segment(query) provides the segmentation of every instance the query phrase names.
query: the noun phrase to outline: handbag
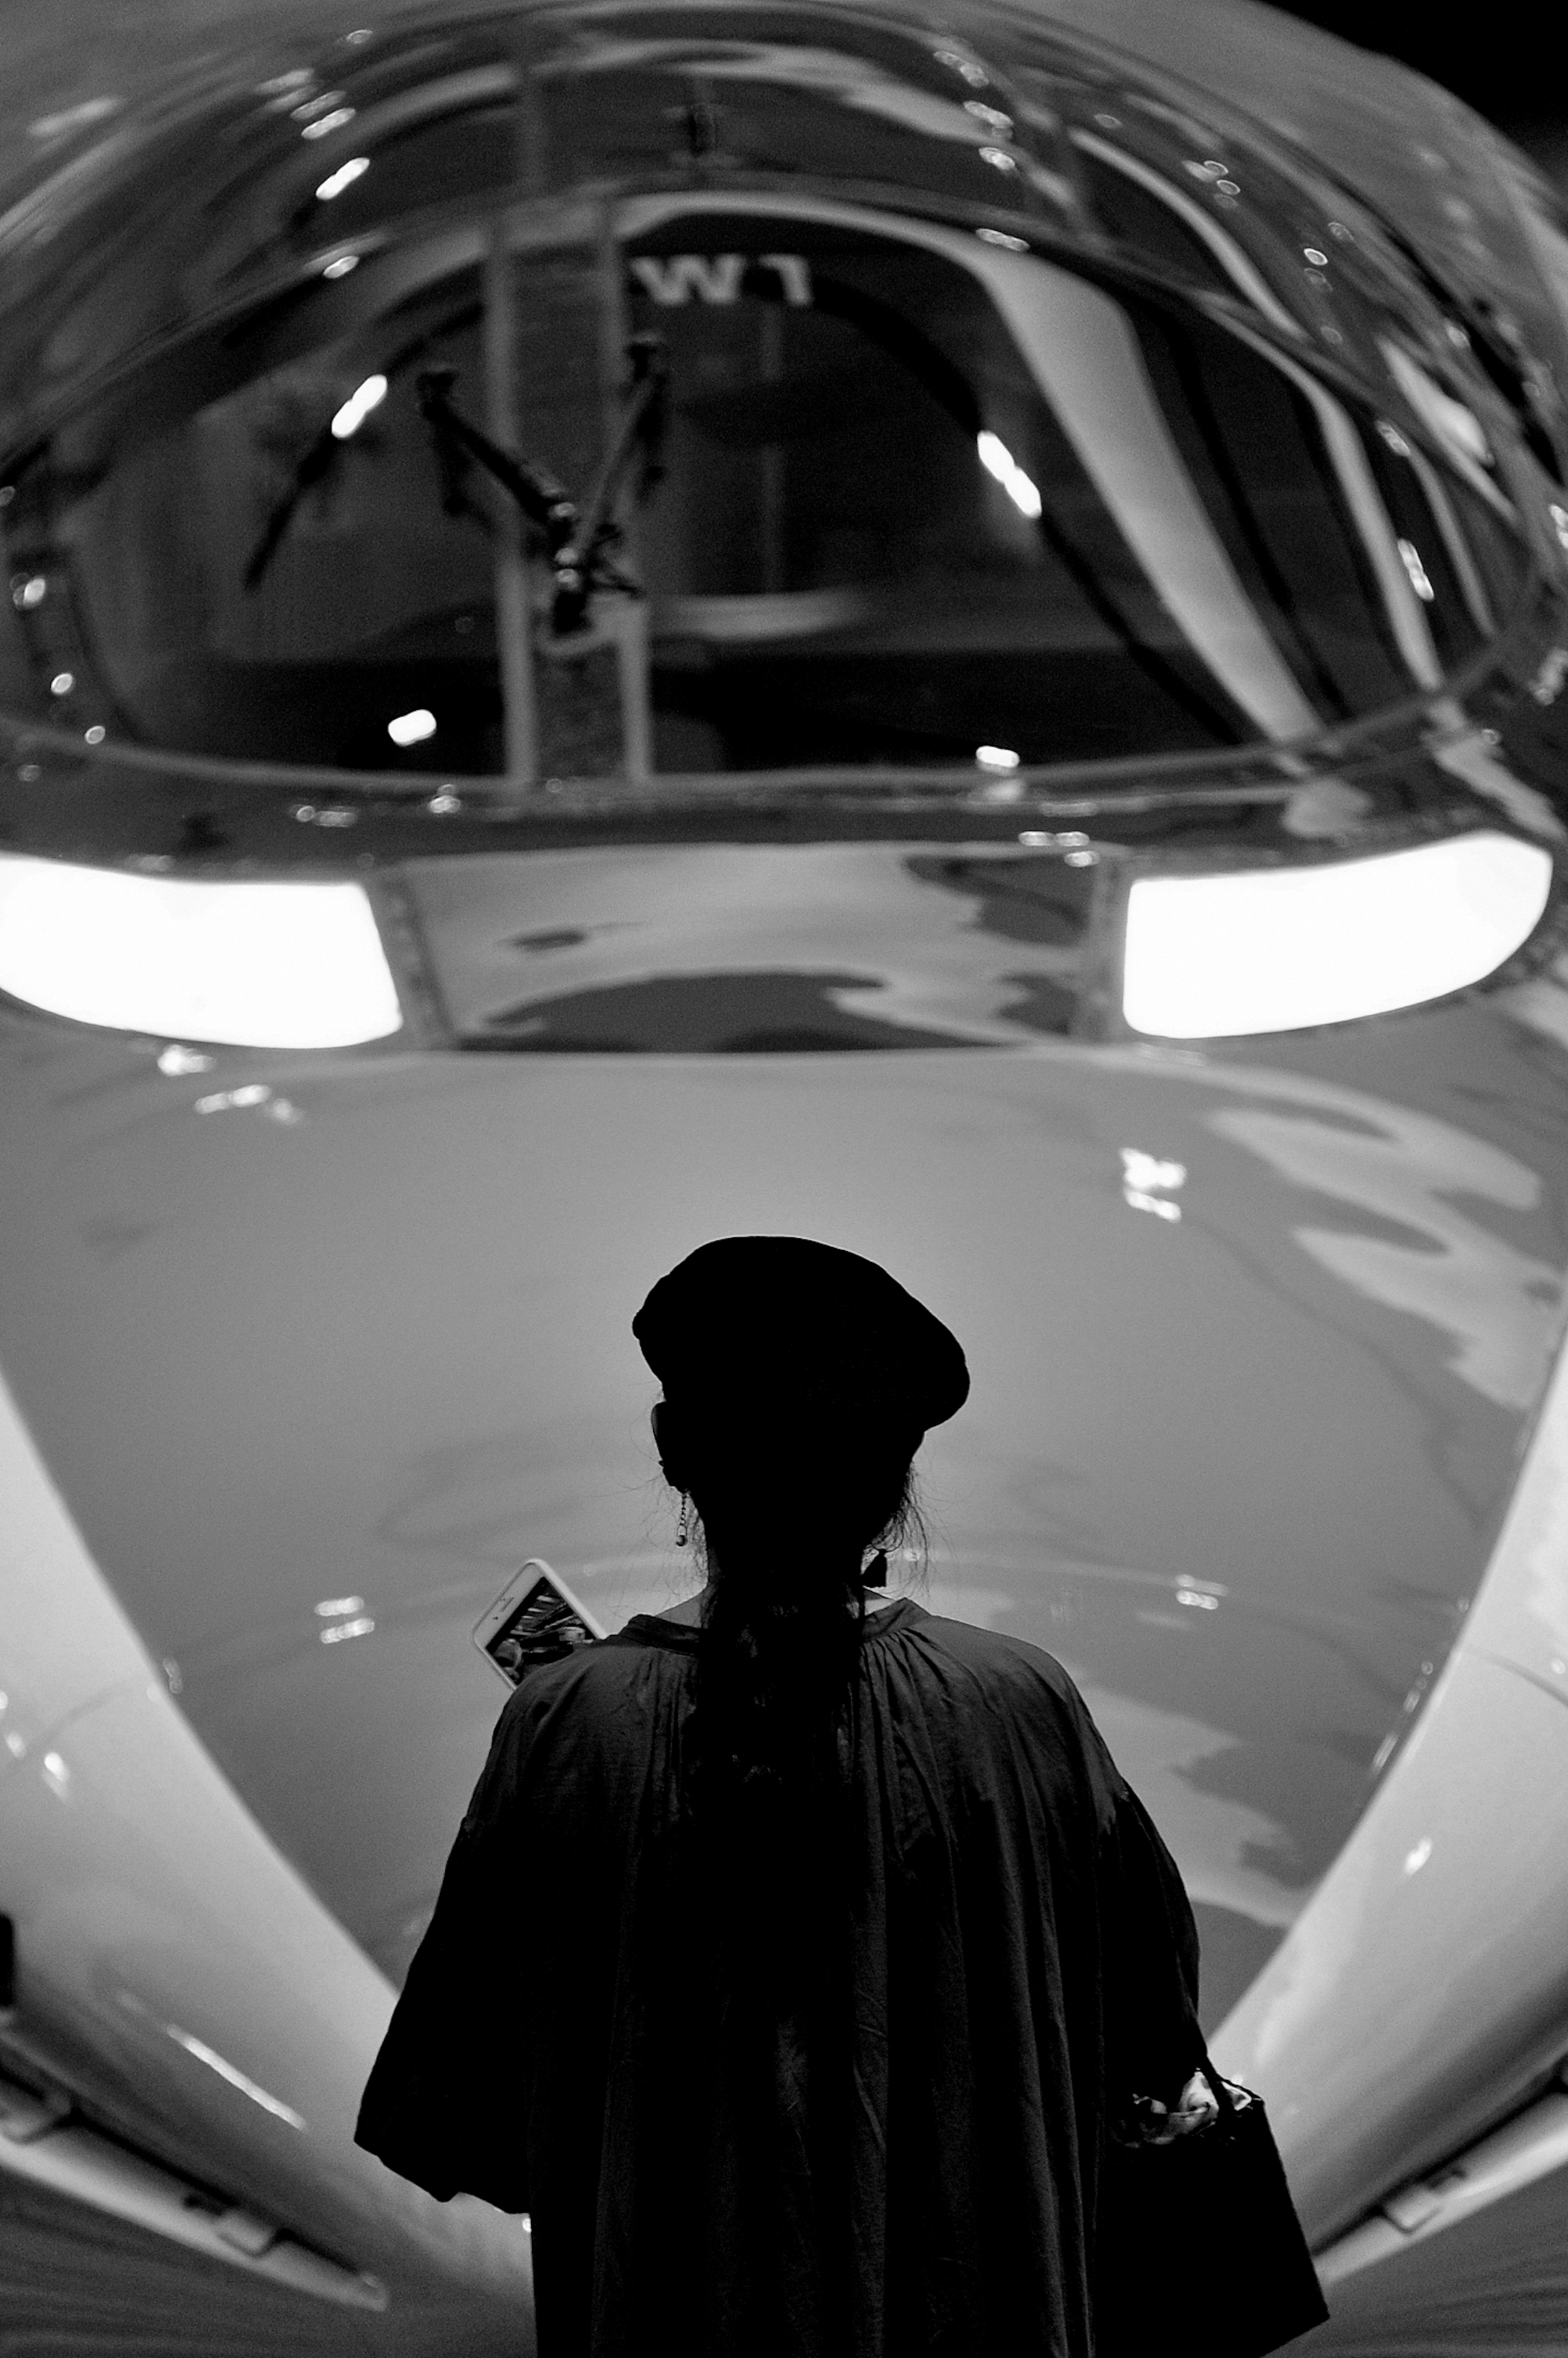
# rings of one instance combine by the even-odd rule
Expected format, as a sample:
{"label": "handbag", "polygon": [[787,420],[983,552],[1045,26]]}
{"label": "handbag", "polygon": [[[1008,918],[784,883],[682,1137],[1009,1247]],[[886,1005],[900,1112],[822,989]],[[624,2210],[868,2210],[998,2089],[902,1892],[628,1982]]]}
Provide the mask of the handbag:
{"label": "handbag", "polygon": [[1173,2312],[1191,2288],[1202,2301],[1202,2319],[1190,2329],[1206,2358],[1260,2358],[1327,2320],[1329,2313],[1291,2195],[1262,2100],[1255,2092],[1221,2079],[1204,2052],[1201,2065],[1218,2106],[1208,2124],[1164,2144],[1107,2138],[1097,2225],[1095,2311],[1097,2358],[1149,2358],[1157,2352],[1184,2345],[1185,2330],[1173,2323]]}

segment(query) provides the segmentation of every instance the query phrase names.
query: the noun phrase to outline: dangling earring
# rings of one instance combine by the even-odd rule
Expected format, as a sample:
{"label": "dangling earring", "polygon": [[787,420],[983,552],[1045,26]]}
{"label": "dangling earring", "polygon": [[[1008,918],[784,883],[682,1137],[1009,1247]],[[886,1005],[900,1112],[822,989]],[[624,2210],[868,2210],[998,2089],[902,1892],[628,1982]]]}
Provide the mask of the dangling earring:
{"label": "dangling earring", "polygon": [[688,1502],[687,1495],[683,1493],[681,1508],[676,1535],[676,1546],[682,1548],[687,1547],[688,1537]]}

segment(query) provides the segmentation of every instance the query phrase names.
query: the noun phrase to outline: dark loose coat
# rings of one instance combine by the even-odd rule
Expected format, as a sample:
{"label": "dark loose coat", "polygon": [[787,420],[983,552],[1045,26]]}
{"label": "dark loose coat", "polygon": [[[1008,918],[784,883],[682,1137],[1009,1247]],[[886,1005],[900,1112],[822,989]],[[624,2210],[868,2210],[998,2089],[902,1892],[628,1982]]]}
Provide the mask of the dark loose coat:
{"label": "dark loose coat", "polygon": [[779,1924],[822,1915],[840,1998],[818,2001],[778,1978],[779,1944],[727,1930],[744,1876],[694,1852],[678,1815],[679,1773],[701,1630],[654,1617],[528,1677],[507,1705],[363,2101],[358,2141],[440,2200],[462,2190],[531,2218],[541,2358],[1091,2358],[1094,2213],[1108,2109],[1135,2092],[1171,2101],[1198,2061],[1196,1931],[1176,1867],[1141,1804],[1120,1778],[1069,1676],[1052,1657],[1022,1640],[935,1617],[906,1599],[866,1626],[860,1671],[859,1759],[851,1798],[857,1892],[848,1929],[826,1876],[789,1881]]}

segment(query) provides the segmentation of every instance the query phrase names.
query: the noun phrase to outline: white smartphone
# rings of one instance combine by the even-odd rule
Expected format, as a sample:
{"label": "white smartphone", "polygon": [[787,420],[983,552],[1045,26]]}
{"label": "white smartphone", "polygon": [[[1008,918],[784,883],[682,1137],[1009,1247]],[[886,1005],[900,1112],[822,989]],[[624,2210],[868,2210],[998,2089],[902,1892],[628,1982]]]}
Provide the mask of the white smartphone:
{"label": "white smartphone", "polygon": [[472,1630],[472,1641],[509,1685],[515,1686],[531,1668],[564,1658],[578,1647],[605,1637],[605,1630],[544,1559],[531,1559],[522,1566]]}

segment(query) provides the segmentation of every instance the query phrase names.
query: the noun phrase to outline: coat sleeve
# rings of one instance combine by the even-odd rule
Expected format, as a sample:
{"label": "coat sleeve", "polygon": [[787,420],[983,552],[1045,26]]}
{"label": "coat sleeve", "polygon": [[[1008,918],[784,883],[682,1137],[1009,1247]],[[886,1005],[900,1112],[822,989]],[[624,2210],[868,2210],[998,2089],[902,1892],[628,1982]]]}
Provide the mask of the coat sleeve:
{"label": "coat sleeve", "polygon": [[1098,1824],[1101,2015],[1106,2101],[1114,2116],[1136,2095],[1173,2105],[1192,2071],[1201,2067],[1206,2048],[1198,2018],[1200,1947],[1197,1927],[1179,1868],[1146,1808],[1119,1772],[1082,1697],[1069,1681],[1068,1688]]}
{"label": "coat sleeve", "polygon": [[514,1700],[503,1713],[487,1764],[447,1866],[435,1911],[412,1965],[363,2094],[355,2142],[441,2201],[469,2191],[510,2212],[530,2209],[526,2165],[527,2093],[530,2082],[528,1955],[518,1896],[527,1879],[517,1814],[505,1810],[526,1745],[526,1724]]}
{"label": "coat sleeve", "polygon": [[1201,2065],[1205,2046],[1197,2017],[1200,1939],[1179,1869],[1142,1803],[1123,1779],[1113,1772],[1112,1815],[1102,1846],[1102,1907],[1107,2093],[1113,2108],[1136,2093],[1173,2104],[1189,2075]]}

